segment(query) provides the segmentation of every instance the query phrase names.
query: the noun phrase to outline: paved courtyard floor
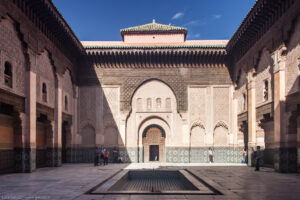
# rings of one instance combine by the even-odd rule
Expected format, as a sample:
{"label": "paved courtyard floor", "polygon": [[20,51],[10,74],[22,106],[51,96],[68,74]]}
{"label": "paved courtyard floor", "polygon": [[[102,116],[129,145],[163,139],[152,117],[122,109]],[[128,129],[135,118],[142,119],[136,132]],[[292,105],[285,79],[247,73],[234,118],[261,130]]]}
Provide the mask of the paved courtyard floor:
{"label": "paved courtyard floor", "polygon": [[[225,164],[206,164],[202,165],[192,164],[181,165],[159,164],[111,164],[107,166],[94,167],[92,164],[66,164],[58,168],[42,168],[33,173],[27,174],[14,174],[0,175],[0,200],[17,200],[21,199],[30,200],[66,200],[70,199],[83,200],[112,199],[122,199],[126,200],[133,199],[218,199],[251,199],[256,200],[265,199],[269,200],[276,199],[284,200],[282,199],[293,200],[300,199],[300,174],[280,174],[275,172],[271,169],[263,168],[259,172],[255,172],[254,169],[241,165],[230,166]],[[187,169],[192,171],[200,177],[215,185],[225,195],[97,195],[85,194],[90,190],[103,181],[119,171],[123,169],[144,169],[150,169]]]}

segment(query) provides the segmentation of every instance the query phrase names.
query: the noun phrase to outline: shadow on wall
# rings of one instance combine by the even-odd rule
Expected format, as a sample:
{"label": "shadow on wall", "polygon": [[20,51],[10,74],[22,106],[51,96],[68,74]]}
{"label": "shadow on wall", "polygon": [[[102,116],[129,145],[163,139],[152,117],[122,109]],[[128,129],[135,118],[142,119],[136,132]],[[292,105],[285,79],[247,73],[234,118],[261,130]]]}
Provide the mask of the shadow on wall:
{"label": "shadow on wall", "polygon": [[71,162],[80,163],[90,163],[94,162],[96,148],[106,148],[109,152],[109,162],[113,162],[119,157],[123,163],[128,163],[132,162],[130,155],[137,155],[136,149],[130,152],[125,147],[125,133],[121,136],[120,126],[121,121],[120,110],[120,88],[115,86],[102,86],[97,75],[98,70],[104,72],[105,68],[99,68],[98,63],[93,62],[94,58],[94,55],[89,55],[82,59],[81,67],[78,71],[79,94],[78,111],[78,133],[73,141],[73,150],[71,150]]}

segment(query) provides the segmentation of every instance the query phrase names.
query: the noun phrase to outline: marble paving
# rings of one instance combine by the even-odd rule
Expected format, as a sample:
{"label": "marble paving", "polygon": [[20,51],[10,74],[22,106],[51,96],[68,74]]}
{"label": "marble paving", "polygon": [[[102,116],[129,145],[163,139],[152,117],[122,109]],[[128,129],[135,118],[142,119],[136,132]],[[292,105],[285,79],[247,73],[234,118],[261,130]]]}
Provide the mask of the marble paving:
{"label": "marble paving", "polygon": [[[271,200],[281,199],[300,200],[300,174],[279,174],[268,168],[262,168],[260,172],[255,172],[253,168],[250,168],[243,165],[213,164],[197,165],[195,164],[180,166],[180,164],[164,164],[152,163],[150,164],[113,164],[103,167],[104,166],[95,167],[91,164],[66,164],[61,167],[55,168],[42,168],[33,173],[27,174],[12,174],[0,175],[0,200],[67,200],[74,199],[78,200],[127,199],[216,199],[241,199],[258,200],[262,199]],[[171,169],[186,169],[190,170],[207,181],[218,187],[224,194],[219,196],[205,195],[115,195],[94,195],[86,194],[89,190],[122,169],[144,169],[152,168]]]}

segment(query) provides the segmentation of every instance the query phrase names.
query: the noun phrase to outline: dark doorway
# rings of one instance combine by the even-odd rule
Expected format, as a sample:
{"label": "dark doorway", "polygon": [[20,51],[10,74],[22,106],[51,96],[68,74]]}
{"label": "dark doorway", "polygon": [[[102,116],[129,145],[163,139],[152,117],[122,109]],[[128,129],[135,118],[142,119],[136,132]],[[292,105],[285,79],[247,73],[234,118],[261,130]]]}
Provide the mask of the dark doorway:
{"label": "dark doorway", "polygon": [[150,157],[149,161],[159,161],[159,145],[150,145],[149,151]]}
{"label": "dark doorway", "polygon": [[67,141],[67,135],[68,123],[67,121],[63,121],[62,128],[62,163],[66,163],[67,161],[67,149],[66,145]]}
{"label": "dark doorway", "polygon": [[40,114],[36,122],[36,168],[40,168],[48,166],[47,165],[47,132],[48,132],[47,128],[48,118],[47,120],[47,115],[41,114]]}

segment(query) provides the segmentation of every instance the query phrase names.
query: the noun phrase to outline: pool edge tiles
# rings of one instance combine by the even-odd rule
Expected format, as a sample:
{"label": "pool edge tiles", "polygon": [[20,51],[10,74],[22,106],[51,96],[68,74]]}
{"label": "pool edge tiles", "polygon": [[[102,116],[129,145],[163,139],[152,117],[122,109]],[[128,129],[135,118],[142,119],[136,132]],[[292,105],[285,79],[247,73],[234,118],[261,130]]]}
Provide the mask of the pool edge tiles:
{"label": "pool edge tiles", "polygon": [[[223,193],[214,192],[219,190],[216,189],[212,190],[213,186],[207,187],[208,183],[204,184],[200,181],[192,174],[186,170],[123,170],[114,176],[107,180],[99,184],[99,186],[90,191],[89,194],[95,195],[104,194],[126,194],[135,195],[133,194],[140,195],[142,194],[147,195],[173,195],[171,194],[180,195],[219,195]],[[125,181],[129,181],[129,172],[142,172],[146,173],[161,172],[170,173],[175,171],[179,173],[181,177],[180,180],[184,182],[187,181],[197,189],[195,190],[165,190],[161,189],[160,191],[156,190],[136,190],[122,190],[122,187]]]}

